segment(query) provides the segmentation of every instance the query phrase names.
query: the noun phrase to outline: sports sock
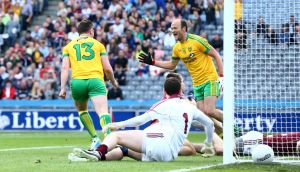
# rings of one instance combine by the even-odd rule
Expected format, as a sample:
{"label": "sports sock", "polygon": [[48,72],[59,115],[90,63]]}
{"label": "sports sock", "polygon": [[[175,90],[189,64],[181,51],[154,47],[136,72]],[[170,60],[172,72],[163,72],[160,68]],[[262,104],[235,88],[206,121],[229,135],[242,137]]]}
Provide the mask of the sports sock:
{"label": "sports sock", "polygon": [[89,113],[85,111],[80,111],[79,114],[80,119],[82,123],[89,133],[92,138],[98,137],[96,130],[95,130],[93,122]]}
{"label": "sports sock", "polygon": [[108,146],[104,144],[102,144],[95,150],[98,151],[101,157],[101,160],[106,160],[105,154],[106,154],[108,150]]}
{"label": "sports sock", "polygon": [[[109,114],[102,114],[100,118],[100,124],[102,128],[107,124],[112,122],[111,117]],[[111,132],[109,128],[106,132],[105,134],[104,132],[104,138],[109,134],[111,134],[109,133]]]}

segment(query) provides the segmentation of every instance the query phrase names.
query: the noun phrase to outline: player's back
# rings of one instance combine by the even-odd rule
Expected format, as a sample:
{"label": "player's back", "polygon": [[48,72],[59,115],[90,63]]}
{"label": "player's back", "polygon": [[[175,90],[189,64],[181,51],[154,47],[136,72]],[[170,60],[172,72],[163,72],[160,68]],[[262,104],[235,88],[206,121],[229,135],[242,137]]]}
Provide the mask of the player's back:
{"label": "player's back", "polygon": [[145,130],[147,132],[157,131],[161,131],[166,139],[169,143],[171,149],[174,154],[177,154],[181,147],[188,134],[191,124],[191,122],[195,113],[196,107],[189,103],[187,100],[179,98],[174,98],[170,99],[163,100],[152,108],[150,110],[148,113],[150,113],[152,119],[156,119],[158,122],[152,125]]}
{"label": "player's back", "polygon": [[63,56],[68,56],[70,60],[72,72],[72,78],[75,79],[81,79],[98,78],[103,80],[104,77],[102,64],[101,60],[101,56],[107,56],[107,54],[104,46],[98,41],[86,35],[81,35],[81,36],[73,40],[64,47],[63,52]]}

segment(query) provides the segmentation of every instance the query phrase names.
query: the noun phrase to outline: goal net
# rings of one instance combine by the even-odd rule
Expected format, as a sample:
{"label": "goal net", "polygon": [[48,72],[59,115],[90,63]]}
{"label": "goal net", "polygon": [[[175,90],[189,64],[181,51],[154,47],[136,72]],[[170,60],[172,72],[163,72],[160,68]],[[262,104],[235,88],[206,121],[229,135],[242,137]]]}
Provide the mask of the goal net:
{"label": "goal net", "polygon": [[[235,134],[244,134],[250,131],[258,131],[264,134],[263,143],[268,145],[273,148],[276,161],[296,161],[300,162],[300,155],[296,148],[296,144],[300,139],[296,132],[300,132],[300,32],[299,28],[300,12],[300,0],[235,0],[234,29],[234,41],[233,78],[234,89],[232,98],[234,99],[233,103]],[[251,160],[251,156],[242,151],[246,145],[238,145],[236,149],[240,150],[238,160]],[[226,97],[224,97],[224,101],[230,101]],[[223,60],[226,61],[226,53]],[[226,93],[226,84],[224,90]],[[274,135],[268,137],[265,135]],[[226,44],[226,36],[224,40]]]}

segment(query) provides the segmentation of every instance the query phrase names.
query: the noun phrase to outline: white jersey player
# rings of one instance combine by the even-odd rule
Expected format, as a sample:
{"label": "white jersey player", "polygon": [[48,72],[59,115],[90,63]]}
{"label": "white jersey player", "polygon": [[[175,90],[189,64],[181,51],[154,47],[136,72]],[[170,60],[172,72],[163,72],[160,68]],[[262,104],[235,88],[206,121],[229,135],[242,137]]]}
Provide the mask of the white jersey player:
{"label": "white jersey player", "polygon": [[115,149],[116,145],[124,146],[135,152],[135,159],[146,161],[171,161],[177,158],[179,152],[188,134],[192,120],[197,120],[205,127],[206,137],[205,144],[201,151],[206,156],[210,156],[214,155],[214,150],[212,144],[214,129],[214,125],[211,119],[209,118],[186,100],[179,97],[181,89],[181,84],[179,80],[174,78],[167,78],[164,84],[164,88],[167,95],[167,99],[160,101],[144,114],[125,121],[109,124],[104,127],[104,130],[108,129],[115,130],[127,127],[135,127],[144,124],[149,121],[156,120],[156,122],[148,127],[143,131],[139,130],[123,131],[114,132],[105,138],[102,144],[98,147],[96,151],[83,150],[79,149],[74,149],[75,156],[82,157],[95,161],[104,160],[111,160],[120,159],[120,157],[112,153]]}

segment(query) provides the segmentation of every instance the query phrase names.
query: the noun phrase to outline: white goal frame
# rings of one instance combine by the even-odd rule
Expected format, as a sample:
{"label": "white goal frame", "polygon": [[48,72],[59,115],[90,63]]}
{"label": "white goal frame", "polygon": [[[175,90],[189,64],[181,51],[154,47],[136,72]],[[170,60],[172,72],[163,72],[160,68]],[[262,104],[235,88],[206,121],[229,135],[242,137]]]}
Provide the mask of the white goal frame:
{"label": "white goal frame", "polygon": [[[223,60],[224,64],[224,84],[223,107],[223,114],[224,112],[223,123],[223,164],[229,164],[239,162],[248,162],[252,161],[251,158],[245,159],[239,159],[235,157],[233,153],[235,148],[234,135],[234,131],[235,119],[234,115],[235,111],[235,97],[234,86],[235,88],[234,79],[235,56],[234,43],[235,36],[234,25],[234,10],[235,12],[234,0],[224,0],[224,44],[223,42],[224,48],[224,56]],[[300,159],[297,155],[297,159],[284,159],[278,158],[274,160],[275,162],[290,163],[300,163]],[[295,0],[296,4],[300,2],[296,2],[298,0]],[[300,22],[300,18],[298,18],[298,22]],[[252,7],[255,8],[255,6]]]}

